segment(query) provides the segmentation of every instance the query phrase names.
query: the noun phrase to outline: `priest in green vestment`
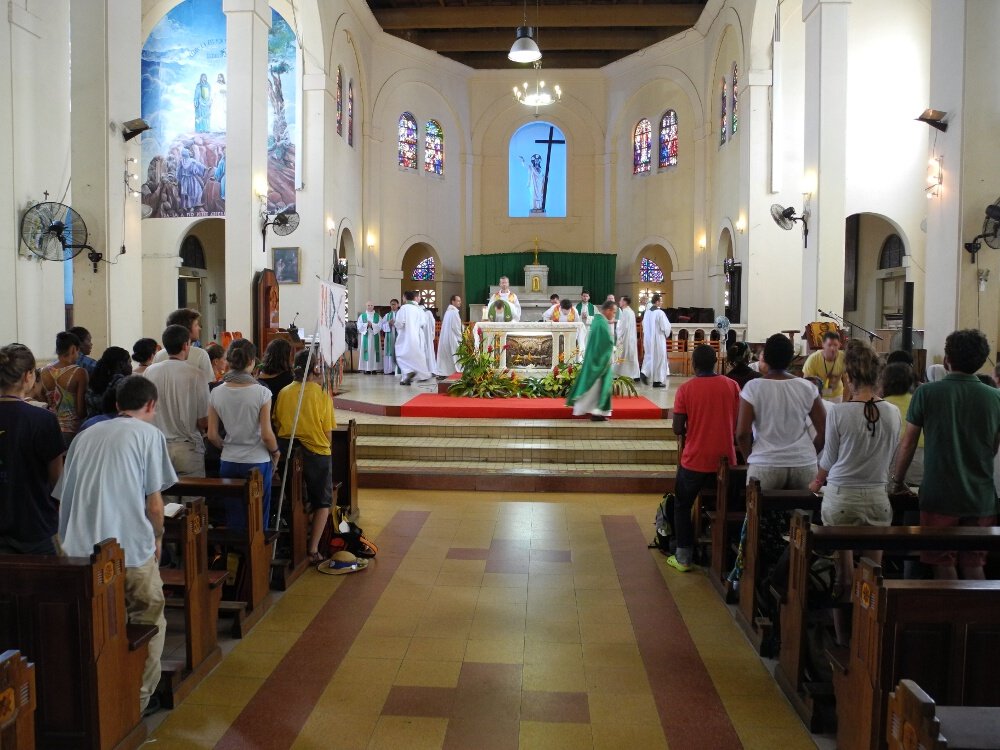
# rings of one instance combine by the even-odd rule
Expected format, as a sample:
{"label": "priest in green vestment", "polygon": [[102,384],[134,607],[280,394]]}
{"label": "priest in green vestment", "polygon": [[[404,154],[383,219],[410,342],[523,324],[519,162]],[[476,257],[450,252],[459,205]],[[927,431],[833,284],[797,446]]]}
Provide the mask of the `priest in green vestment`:
{"label": "priest in green vestment", "polygon": [[600,308],[600,315],[595,316],[590,327],[583,363],[567,400],[567,405],[572,406],[574,415],[590,414],[592,421],[606,421],[611,415],[613,376],[612,362],[614,351],[614,341],[611,333],[610,322],[614,319],[616,304],[611,301],[605,301]]}
{"label": "priest in green vestment", "polygon": [[583,290],[581,294],[581,301],[575,307],[579,317],[585,322],[589,319],[594,319],[598,308],[590,301],[590,296],[589,291]]}

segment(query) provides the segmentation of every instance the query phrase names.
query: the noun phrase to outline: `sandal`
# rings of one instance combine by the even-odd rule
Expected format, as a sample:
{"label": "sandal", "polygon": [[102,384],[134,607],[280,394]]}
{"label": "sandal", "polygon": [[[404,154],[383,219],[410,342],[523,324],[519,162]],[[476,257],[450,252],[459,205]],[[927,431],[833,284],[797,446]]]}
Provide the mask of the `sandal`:
{"label": "sandal", "polygon": [[317,551],[309,554],[309,562],[310,566],[317,566],[324,562],[327,558]]}

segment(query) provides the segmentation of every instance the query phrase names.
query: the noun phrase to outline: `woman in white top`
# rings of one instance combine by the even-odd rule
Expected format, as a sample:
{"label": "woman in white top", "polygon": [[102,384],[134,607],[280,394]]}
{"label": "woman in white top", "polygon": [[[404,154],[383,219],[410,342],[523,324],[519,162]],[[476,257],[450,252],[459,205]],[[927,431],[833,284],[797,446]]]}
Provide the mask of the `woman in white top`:
{"label": "woman in white top", "polygon": [[[889,526],[892,520],[892,510],[888,497],[886,484],[891,461],[900,439],[901,417],[896,406],[876,396],[876,387],[883,367],[877,355],[864,341],[850,340],[845,357],[846,373],[851,385],[851,400],[832,406],[827,420],[825,448],[819,462],[819,469],[809,488],[816,492],[826,482],[821,510],[823,525],[848,526]],[[840,586],[848,588],[853,576],[853,552],[841,552]],[[876,563],[881,561],[881,551],[865,551]]]}
{"label": "woman in white top", "polygon": [[[208,427],[208,440],[221,450],[220,476],[224,478],[246,478],[254,467],[261,472],[263,483],[263,519],[265,529],[269,518],[271,488],[273,469],[280,455],[270,416],[272,394],[268,388],[258,383],[252,373],[256,363],[256,351],[253,343],[245,339],[237,339],[232,342],[225,356],[229,367],[221,385],[212,390],[209,400]],[[235,527],[246,526],[245,508],[240,504],[227,505],[226,525]]]}

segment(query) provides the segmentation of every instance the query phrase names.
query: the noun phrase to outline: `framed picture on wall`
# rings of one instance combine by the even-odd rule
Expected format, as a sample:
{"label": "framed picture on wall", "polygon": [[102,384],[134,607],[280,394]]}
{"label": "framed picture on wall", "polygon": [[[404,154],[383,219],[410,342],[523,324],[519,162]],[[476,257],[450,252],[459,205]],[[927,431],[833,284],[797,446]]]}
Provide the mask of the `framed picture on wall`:
{"label": "framed picture on wall", "polygon": [[278,284],[297,284],[301,283],[300,272],[300,247],[286,247],[282,248],[274,247],[272,251],[272,260],[275,276]]}

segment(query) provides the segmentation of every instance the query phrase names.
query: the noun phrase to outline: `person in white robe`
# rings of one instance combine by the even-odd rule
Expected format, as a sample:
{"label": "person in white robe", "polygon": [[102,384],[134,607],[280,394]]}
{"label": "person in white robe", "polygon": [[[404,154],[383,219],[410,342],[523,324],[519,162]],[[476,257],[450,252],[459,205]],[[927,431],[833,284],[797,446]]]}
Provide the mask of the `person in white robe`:
{"label": "person in white robe", "polygon": [[[521,309],[519,301],[515,293],[510,289],[508,277],[504,276],[499,278],[499,290],[491,295],[487,301],[487,308],[491,308],[496,301],[501,300],[505,302],[510,308],[513,322],[520,321],[521,313]],[[489,314],[492,320],[492,310]]]}
{"label": "person in white robe", "polygon": [[667,350],[667,343],[671,330],[671,326],[665,312],[659,308],[657,301],[656,309],[652,316],[647,312],[650,327],[649,340],[651,349],[649,363],[649,371],[645,373],[647,377],[652,383],[652,388],[666,388],[666,380],[669,375],[669,366]]}
{"label": "person in white robe", "polygon": [[374,374],[382,370],[380,333],[381,329],[381,320],[379,315],[375,310],[373,302],[369,300],[366,304],[365,311],[358,316],[357,324],[359,339],[359,371],[368,374]]}
{"label": "person in white robe", "polygon": [[395,354],[397,366],[402,375],[400,385],[409,385],[415,380],[427,380],[432,376],[427,368],[426,349],[424,343],[426,314],[416,302],[418,292],[408,291],[404,294],[405,302],[396,313],[394,322],[396,331]]}
{"label": "person in white robe", "polygon": [[[434,347],[436,319],[430,307],[423,307],[424,313],[423,324],[424,328],[423,341],[425,350],[426,368],[427,372],[433,374],[436,368],[436,359]],[[418,291],[418,305],[424,305],[424,300]]]}
{"label": "person in white robe", "polygon": [[655,317],[659,314],[660,295],[656,294],[649,300],[642,317],[644,352],[640,372],[641,379],[644,384],[648,384],[651,367],[653,350],[652,338],[655,327],[653,322]]}
{"label": "person in white robe", "polygon": [[552,294],[550,297],[550,306],[542,315],[542,322],[551,322],[554,314],[560,309],[560,299],[558,294]]}
{"label": "person in white robe", "polygon": [[390,302],[390,311],[383,316],[380,325],[381,330],[384,334],[383,365],[383,372],[390,375],[395,374],[396,370],[395,351],[396,333],[395,326],[395,317],[399,307],[399,301],[393,298]]}
{"label": "person in white robe", "polygon": [[462,370],[456,361],[456,353],[462,337],[461,306],[461,296],[453,295],[443,317],[439,336],[435,374],[438,378],[442,379]]}
{"label": "person in white robe", "polygon": [[615,329],[616,334],[615,361],[614,371],[616,376],[623,375],[635,380],[639,379],[639,365],[637,351],[636,317],[634,312],[631,308],[631,297],[623,295],[618,304],[619,319]]}

